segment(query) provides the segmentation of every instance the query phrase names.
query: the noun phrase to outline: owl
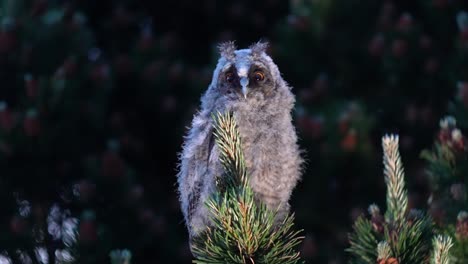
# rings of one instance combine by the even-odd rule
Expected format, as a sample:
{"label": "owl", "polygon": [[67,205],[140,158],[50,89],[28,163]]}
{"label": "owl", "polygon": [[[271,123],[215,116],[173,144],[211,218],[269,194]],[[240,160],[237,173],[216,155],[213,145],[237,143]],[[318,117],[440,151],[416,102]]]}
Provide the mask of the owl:
{"label": "owl", "polygon": [[277,220],[285,217],[289,211],[289,198],[301,175],[301,166],[303,162],[297,142],[297,137],[291,114],[295,101],[291,88],[282,78],[277,66],[266,52],[267,44],[260,42],[254,44],[247,49],[236,50],[233,41],[219,45],[220,55],[211,83],[201,99],[201,109],[194,117],[179,157],[178,189],[182,212],[191,238],[195,237],[210,224],[209,213],[205,203],[216,190],[216,178],[223,174],[223,169],[219,159],[219,151],[214,141],[212,113],[230,111],[235,118],[242,141],[242,148],[250,184],[255,194],[255,199],[262,202],[272,210],[278,210]]}

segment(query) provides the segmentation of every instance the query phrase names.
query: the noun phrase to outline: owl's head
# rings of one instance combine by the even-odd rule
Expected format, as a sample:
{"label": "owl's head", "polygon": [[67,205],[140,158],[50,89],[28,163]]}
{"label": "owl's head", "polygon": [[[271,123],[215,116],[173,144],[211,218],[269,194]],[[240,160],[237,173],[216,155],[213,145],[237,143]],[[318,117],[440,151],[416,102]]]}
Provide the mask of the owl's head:
{"label": "owl's head", "polygon": [[247,49],[243,49],[237,50],[233,42],[228,42],[219,45],[220,57],[217,67],[214,73],[211,88],[217,90],[217,92],[234,100],[246,100],[251,97],[256,97],[261,96],[264,98],[272,95],[278,87],[286,86],[277,82],[283,82],[277,67],[273,62],[270,56],[266,54],[267,43],[259,42],[252,45]]}

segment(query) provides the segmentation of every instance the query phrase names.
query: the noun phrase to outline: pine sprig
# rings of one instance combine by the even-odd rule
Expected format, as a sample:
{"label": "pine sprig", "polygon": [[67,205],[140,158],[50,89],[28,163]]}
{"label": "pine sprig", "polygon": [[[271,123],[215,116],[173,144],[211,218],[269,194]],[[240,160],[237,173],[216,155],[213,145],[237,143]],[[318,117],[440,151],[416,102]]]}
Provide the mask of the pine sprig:
{"label": "pine sprig", "polygon": [[277,264],[284,263],[289,264],[302,263],[295,248],[299,245],[303,238],[299,236],[300,231],[292,231],[294,217],[291,215],[285,218],[279,225],[275,224],[276,212],[270,210],[263,204],[255,201],[255,195],[248,183],[247,171],[241,147],[241,139],[234,118],[231,114],[219,114],[213,115],[214,123],[214,132],[217,145],[220,151],[220,159],[225,171],[223,178],[226,185],[223,191],[219,190],[208,200],[207,204],[212,216],[212,226],[208,227],[203,233],[192,241],[192,251],[196,258],[193,263],[254,263]]}
{"label": "pine sprig", "polygon": [[351,263],[375,263],[378,256],[376,250],[378,243],[378,235],[373,229],[371,221],[368,220],[361,216],[356,221],[353,228],[354,232],[349,234],[350,249],[349,247],[347,251],[353,254],[354,260],[355,261]]}
{"label": "pine sprig", "polygon": [[217,114],[213,114],[214,126],[214,136],[218,147],[220,151],[220,159],[226,174],[225,179],[230,180],[234,180],[233,184],[244,184],[247,182],[246,175],[247,175],[244,157],[241,146],[241,138],[237,128],[236,120],[229,114],[224,115],[219,113]]}
{"label": "pine sprig", "polygon": [[376,259],[381,260],[388,259],[392,257],[392,251],[390,245],[385,241],[380,241],[377,247],[377,252],[378,258]]}
{"label": "pine sprig", "polygon": [[385,181],[387,186],[387,209],[385,218],[381,215],[379,207],[374,204],[370,206],[369,211],[371,218],[370,220],[361,217],[355,222],[353,233],[349,234],[350,247],[347,251],[351,253],[353,258],[351,263],[428,263],[430,258],[431,246],[431,239],[433,232],[433,227],[432,222],[428,216],[416,210],[412,210],[407,213],[408,201],[407,192],[404,182],[404,172],[398,148],[398,136],[390,135],[382,138]]}
{"label": "pine sprig", "polygon": [[452,238],[448,236],[439,235],[433,238],[433,254],[431,263],[434,264],[450,264],[450,255],[449,251],[453,245]]}
{"label": "pine sprig", "polygon": [[386,217],[398,223],[402,222],[405,216],[408,204],[408,196],[405,188],[404,175],[404,171],[398,148],[399,137],[395,135],[387,135],[382,138],[382,143],[384,154],[384,159],[383,157],[385,181],[388,189],[387,192],[387,210]]}
{"label": "pine sprig", "polygon": [[394,230],[388,229],[385,233],[385,238],[390,243],[393,250],[400,263],[428,263],[424,260],[428,259],[430,251],[430,244],[432,233],[432,225],[428,217],[424,215],[419,218],[412,221],[406,221],[404,225],[399,226]]}

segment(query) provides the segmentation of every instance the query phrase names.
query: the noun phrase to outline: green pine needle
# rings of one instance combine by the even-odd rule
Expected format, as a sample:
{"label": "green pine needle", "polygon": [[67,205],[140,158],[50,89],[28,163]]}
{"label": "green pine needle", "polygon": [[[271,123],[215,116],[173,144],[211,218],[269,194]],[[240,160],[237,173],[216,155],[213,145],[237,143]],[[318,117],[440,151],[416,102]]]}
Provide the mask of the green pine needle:
{"label": "green pine needle", "polygon": [[408,221],[404,224],[393,229],[390,227],[385,230],[385,238],[390,244],[394,252],[400,263],[428,263],[424,260],[428,259],[430,253],[432,230],[432,224],[428,217],[422,214],[421,218]]}
{"label": "green pine needle", "polygon": [[384,166],[385,181],[387,186],[387,211],[386,216],[388,220],[394,221],[397,223],[402,223],[404,219],[408,205],[408,198],[407,191],[405,188],[404,175],[404,171],[399,152],[398,146],[399,138],[395,135],[387,135],[382,138],[382,143],[384,154],[383,162]]}
{"label": "green pine needle", "polygon": [[378,243],[378,234],[374,231],[372,227],[372,223],[368,220],[361,216],[355,221],[353,228],[354,232],[349,235],[350,248],[346,250],[351,253],[354,261],[351,263],[375,263],[377,259],[377,254],[376,250]]}
{"label": "green pine needle", "polygon": [[392,258],[392,251],[389,244],[385,241],[382,241],[378,244],[377,248],[378,258],[377,258],[378,260],[389,259],[391,256]]}
{"label": "green pine needle", "polygon": [[234,118],[229,114],[224,115],[219,113],[217,115],[213,114],[214,126],[214,136],[218,147],[220,151],[220,159],[226,174],[223,178],[231,182],[232,185],[247,184],[247,175],[244,156],[243,155],[241,144],[241,138],[237,129],[237,125]]}
{"label": "green pine needle", "polygon": [[263,204],[256,202],[254,193],[248,183],[247,172],[241,146],[241,141],[234,118],[231,114],[218,114],[213,116],[214,122],[214,132],[217,145],[220,150],[220,159],[225,171],[223,178],[225,190],[219,190],[206,204],[211,212],[213,225],[209,227],[199,236],[193,239],[192,250],[196,258],[192,263],[254,263],[277,264],[283,263],[288,264],[302,263],[296,248],[304,238],[299,236],[299,231],[293,231],[293,216],[287,216],[280,225],[275,224],[276,212],[270,210]]}
{"label": "green pine needle", "polygon": [[426,215],[416,210],[412,210],[407,214],[408,202],[407,191],[405,187],[404,178],[404,172],[398,148],[398,136],[383,136],[382,142],[384,153],[384,169],[385,179],[387,186],[387,208],[385,221],[379,220],[379,212],[378,207],[372,205],[370,212],[372,216],[372,220],[368,220],[363,217],[358,218],[355,223],[353,233],[349,234],[350,248],[346,250],[352,254],[352,258],[351,263],[362,263],[373,264],[380,260],[387,260],[391,258],[397,259],[398,263],[428,263],[430,258],[431,246],[431,240],[433,232],[433,225],[431,219]]}
{"label": "green pine needle", "polygon": [[433,238],[433,252],[431,264],[449,264],[451,263],[450,258],[450,250],[453,245],[452,238],[448,236],[439,235]]}

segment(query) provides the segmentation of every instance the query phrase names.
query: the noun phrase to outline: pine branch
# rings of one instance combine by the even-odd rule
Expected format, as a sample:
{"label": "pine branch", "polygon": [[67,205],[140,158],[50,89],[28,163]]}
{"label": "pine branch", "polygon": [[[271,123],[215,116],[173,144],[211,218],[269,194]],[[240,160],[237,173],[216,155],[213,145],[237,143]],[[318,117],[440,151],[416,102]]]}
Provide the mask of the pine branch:
{"label": "pine branch", "polygon": [[452,238],[448,236],[445,236],[439,235],[433,238],[433,255],[431,263],[434,264],[449,264],[451,263],[450,259],[450,255],[449,251],[453,245]]}
{"label": "pine branch", "polygon": [[385,181],[388,189],[387,192],[387,210],[386,217],[397,223],[402,223],[405,216],[408,204],[408,199],[404,181],[404,172],[398,148],[399,139],[397,135],[387,135],[382,138],[382,143],[384,154],[384,159],[383,157]]}
{"label": "pine branch", "polygon": [[237,186],[240,182],[245,185],[247,181],[246,176],[246,169],[245,162],[241,146],[241,138],[237,129],[237,125],[234,118],[229,114],[223,115],[219,113],[217,115],[213,114],[214,126],[214,136],[218,147],[220,151],[220,159],[226,174],[224,178],[228,180],[233,180],[232,184]]}
{"label": "pine branch", "polygon": [[371,221],[361,217],[355,222],[353,233],[350,234],[349,239],[351,245],[348,251],[352,253],[355,261],[354,263],[428,263],[430,256],[430,246],[431,237],[433,233],[431,220],[427,215],[417,210],[412,210],[407,214],[408,201],[407,192],[404,182],[404,172],[398,148],[398,136],[391,135],[382,137],[382,142],[384,153],[383,159],[385,179],[387,186],[387,209],[385,218],[381,215],[379,207],[374,204],[369,207],[369,212],[371,216]]}
{"label": "pine branch", "polygon": [[244,158],[241,147],[241,140],[233,116],[229,114],[218,114],[213,117],[214,121],[216,143],[220,150],[220,159],[226,173],[223,178],[226,185],[224,191],[218,190],[206,204],[211,212],[213,225],[209,227],[199,236],[193,239],[192,250],[196,259],[194,263],[254,263],[277,264],[284,263],[289,264],[302,263],[298,253],[295,249],[300,243],[303,238],[298,235],[300,231],[293,231],[293,215],[286,217],[283,222],[278,225],[275,224],[276,212],[268,209],[264,204],[256,202],[253,190],[249,187]]}
{"label": "pine branch", "polygon": [[385,260],[390,258],[391,256],[392,258],[392,251],[389,244],[385,241],[380,241],[377,247],[378,260]]}
{"label": "pine branch", "polygon": [[432,232],[432,225],[428,217],[422,214],[419,218],[405,221],[401,226],[395,228],[391,227],[385,233],[386,240],[389,241],[394,252],[400,263],[427,263],[425,260],[429,258]]}
{"label": "pine branch", "polygon": [[350,248],[347,249],[347,251],[353,254],[356,260],[361,261],[358,263],[374,263],[377,259],[377,254],[375,250],[378,244],[378,234],[373,230],[371,222],[363,217],[359,217],[354,224],[353,228],[354,232],[349,235]]}

